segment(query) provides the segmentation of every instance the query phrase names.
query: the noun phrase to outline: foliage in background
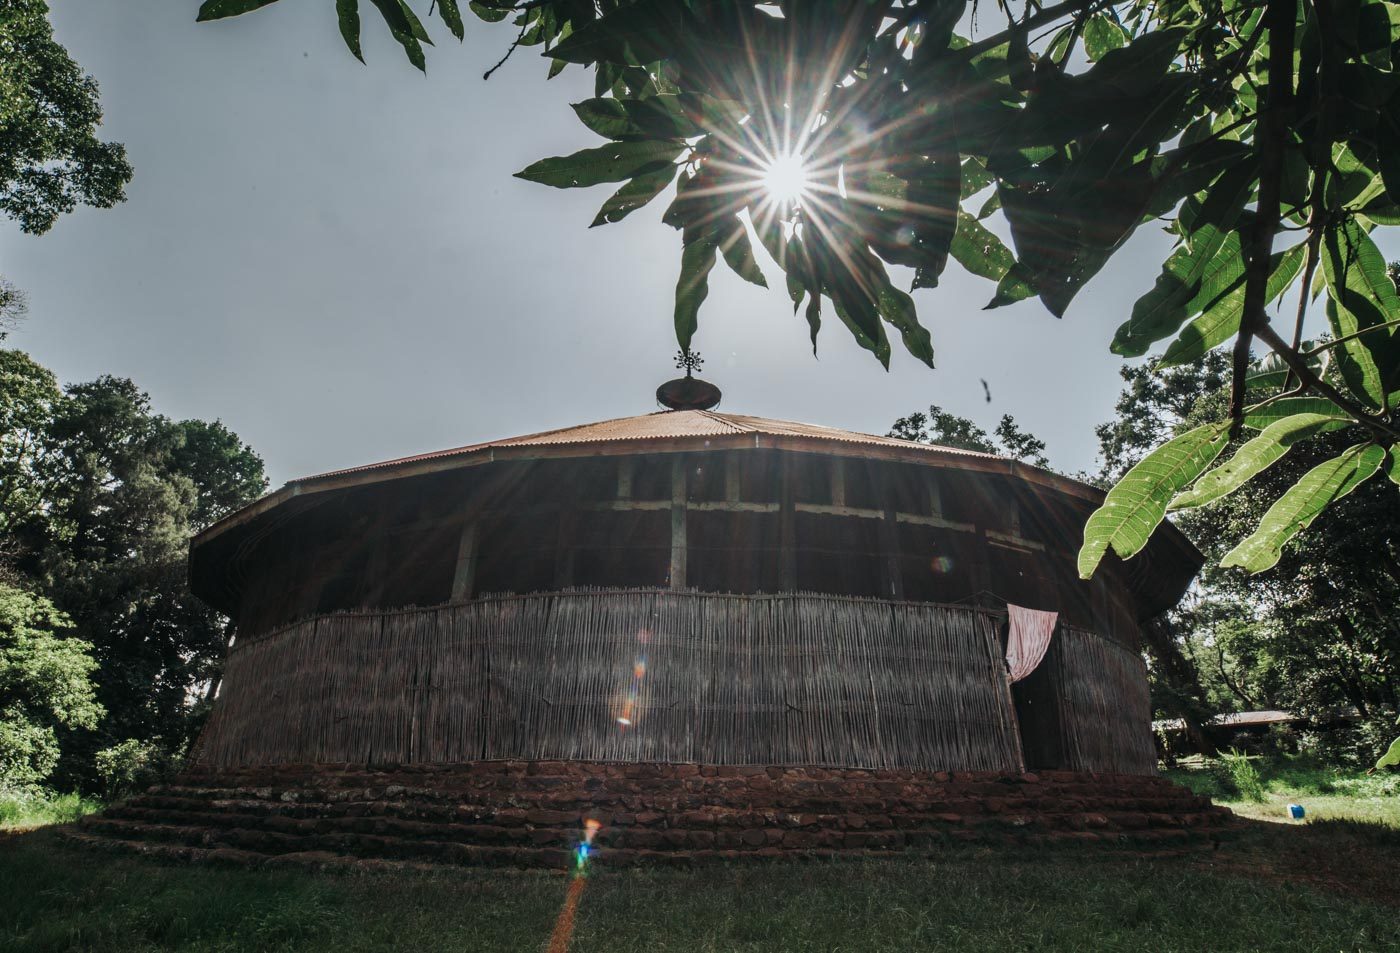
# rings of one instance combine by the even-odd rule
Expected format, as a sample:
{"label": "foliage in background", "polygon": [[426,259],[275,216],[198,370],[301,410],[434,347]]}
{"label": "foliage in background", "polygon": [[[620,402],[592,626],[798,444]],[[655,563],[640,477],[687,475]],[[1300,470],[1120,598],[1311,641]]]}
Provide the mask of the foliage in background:
{"label": "foliage in background", "polygon": [[[1176,514],[1176,523],[1207,555],[1206,567],[1193,593],[1166,623],[1166,638],[1151,639],[1154,697],[1169,716],[1262,709],[1284,709],[1324,724],[1340,724],[1317,738],[1329,757],[1344,763],[1371,764],[1394,735],[1395,714],[1400,701],[1400,624],[1392,609],[1400,599],[1400,491],[1388,481],[1369,482],[1316,517],[1316,532],[1301,535],[1281,552],[1277,566],[1257,574],[1219,564],[1238,536],[1277,503],[1302,475],[1362,437],[1345,427],[1325,434],[1297,448],[1233,493]],[[1098,428],[1105,478],[1110,480],[1136,464],[1156,444],[1194,428],[1228,420],[1228,395],[1211,385],[1227,371],[1225,356],[1213,353],[1157,376],[1144,367],[1123,369],[1124,386],[1114,420]],[[1243,434],[1230,443],[1237,457],[1249,443]],[[1342,723],[1337,716],[1354,711],[1360,721]],[[1149,626],[1147,635],[1163,635]]]}
{"label": "foliage in background", "polygon": [[44,0],[8,0],[0,5],[0,212],[15,220],[24,232],[40,234],[49,230],[60,215],[74,210],[79,204],[107,208],[124,199],[123,190],[132,175],[122,144],[98,140],[97,129],[102,117],[96,81],[85,75],[53,37]]}
{"label": "foliage in background", "polygon": [[[753,258],[751,233],[783,272],[795,310],[804,310],[815,343],[826,300],[859,344],[889,363],[888,325],[912,355],[931,365],[934,350],[909,294],[894,284],[888,266],[912,268],[914,289],[936,287],[949,259],[997,284],[989,308],[1036,296],[1057,317],[1142,224],[1161,220],[1178,241],[1154,286],[1137,301],[1110,346],[1127,357],[1170,341],[1158,367],[1181,366],[1230,343],[1227,413],[1158,447],[1121,478],[1086,527],[1079,572],[1089,578],[1109,550],[1126,559],[1139,552],[1170,506],[1200,505],[1235,491],[1297,446],[1344,427],[1355,436],[1298,477],[1222,559],[1256,573],[1277,564],[1282,548],[1324,510],[1382,472],[1400,482],[1394,403],[1400,398],[1400,301],[1371,233],[1400,221],[1400,8],[1378,0],[1072,0],[1049,5],[998,3],[1007,25],[979,33],[972,3],[943,0],[722,0],[706,3],[671,0],[482,0],[469,6],[483,21],[513,20],[519,46],[541,46],[554,73],[574,63],[595,70],[595,98],[574,105],[578,118],[606,144],[535,163],[519,175],[561,189],[621,182],[593,224],[617,221],[677,184],[663,221],[683,232],[674,318],[678,341],[688,350],[717,259],[757,285],[766,283]],[[429,35],[407,0],[374,1],[392,33],[421,70]],[[783,202],[764,186],[766,172],[786,160],[806,165],[809,185],[800,201]],[[1302,341],[1303,318],[1316,293],[1334,338],[1311,348]],[[197,18],[220,19],[266,6],[273,0],[205,0]],[[342,34],[359,56],[359,0],[335,0]],[[1267,308],[1294,292],[1298,301],[1292,329],[1274,329]],[[454,36],[464,35],[458,3],[434,5]],[[1258,436],[1218,467],[1224,448],[1245,428]],[[1255,342],[1270,352],[1262,362],[1250,362]],[[1011,236],[1009,249],[984,222]]]}
{"label": "foliage in background", "polygon": [[0,582],[0,794],[15,796],[30,794],[51,775],[59,760],[57,728],[93,729],[104,712],[97,703],[90,677],[96,665],[90,654],[91,645],[70,636],[73,626],[48,600]]}
{"label": "foliage in background", "polygon": [[266,485],[261,459],[220,422],[174,421],[153,412],[149,399],[132,381],[111,377],[60,388],[52,373],[19,351],[0,350],[0,553],[8,576],[43,594],[73,621],[73,633],[91,646],[97,699],[106,713],[92,730],[69,728],[57,732],[63,756],[53,783],[93,790],[105,782],[95,760],[102,751],[110,778],[139,772],[123,755],[154,746],[164,759],[188,745],[215,686],[230,631],[226,620],[188,592],[186,573],[188,537],[224,514],[260,496]]}
{"label": "foliage in background", "polygon": [[1011,415],[1003,415],[991,436],[973,421],[947,412],[937,405],[931,405],[927,413],[916,412],[896,420],[887,435],[912,441],[1011,457],[1045,468],[1049,467],[1045,443],[1034,436],[1020,429]]}

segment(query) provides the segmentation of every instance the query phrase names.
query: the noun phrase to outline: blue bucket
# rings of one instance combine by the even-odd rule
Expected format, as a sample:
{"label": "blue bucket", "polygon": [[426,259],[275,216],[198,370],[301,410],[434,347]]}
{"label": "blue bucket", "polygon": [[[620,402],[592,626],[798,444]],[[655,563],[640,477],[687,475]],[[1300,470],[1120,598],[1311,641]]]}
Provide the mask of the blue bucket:
{"label": "blue bucket", "polygon": [[1287,809],[1290,817],[1295,820],[1302,820],[1305,816],[1305,810],[1303,806],[1299,804],[1288,804]]}

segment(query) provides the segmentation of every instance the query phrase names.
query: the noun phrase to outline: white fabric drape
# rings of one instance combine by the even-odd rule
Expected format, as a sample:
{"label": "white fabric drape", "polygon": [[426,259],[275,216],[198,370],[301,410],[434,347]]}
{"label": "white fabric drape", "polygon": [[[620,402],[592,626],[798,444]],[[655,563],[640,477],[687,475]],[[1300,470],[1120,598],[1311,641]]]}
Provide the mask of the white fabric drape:
{"label": "white fabric drape", "polygon": [[1006,658],[1011,681],[1015,682],[1024,679],[1038,666],[1047,651],[1059,613],[1029,609],[1008,603],[1009,629]]}

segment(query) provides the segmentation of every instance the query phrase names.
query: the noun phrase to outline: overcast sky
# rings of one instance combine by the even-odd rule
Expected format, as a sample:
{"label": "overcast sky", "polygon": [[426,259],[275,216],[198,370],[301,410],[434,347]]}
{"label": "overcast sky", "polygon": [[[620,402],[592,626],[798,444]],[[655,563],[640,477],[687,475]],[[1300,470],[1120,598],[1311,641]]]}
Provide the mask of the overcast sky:
{"label": "overcast sky", "polygon": [[[127,202],[111,210],[79,210],[38,239],[0,221],[0,271],[30,294],[30,317],[11,340],[70,383],[106,373],[132,377],[167,416],[221,419],[265,457],[274,486],[294,477],[411,453],[655,410],[655,386],[674,374],[671,306],[679,259],[680,235],[659,222],[665,196],[620,224],[586,228],[611,188],[559,191],[511,177],[536,159],[600,144],[574,117],[568,103],[591,96],[592,76],[572,67],[550,82],[536,52],[523,49],[487,83],[480,78],[515,36],[511,28],[468,20],[468,42],[459,45],[434,17],[426,77],[410,66],[366,4],[364,67],[342,46],[331,0],[287,0],[235,20],[196,25],[196,0],[51,0],[57,38],[101,85],[106,137],[125,142],[135,171]],[[695,345],[705,358],[705,376],[724,389],[723,410],[882,433],[900,416],[935,402],[990,429],[1004,412],[1047,441],[1052,465],[1069,472],[1094,466],[1093,426],[1111,416],[1121,362],[1106,346],[1136,296],[1150,287],[1170,242],[1158,229],[1143,229],[1057,322],[1035,301],[985,313],[993,286],[951,265],[941,288],[914,293],[922,318],[933,334],[938,368],[930,371],[897,349],[888,374],[832,318],[812,358],[804,320],[794,316],[775,267],[762,261],[774,290],[763,291],[717,267]]]}

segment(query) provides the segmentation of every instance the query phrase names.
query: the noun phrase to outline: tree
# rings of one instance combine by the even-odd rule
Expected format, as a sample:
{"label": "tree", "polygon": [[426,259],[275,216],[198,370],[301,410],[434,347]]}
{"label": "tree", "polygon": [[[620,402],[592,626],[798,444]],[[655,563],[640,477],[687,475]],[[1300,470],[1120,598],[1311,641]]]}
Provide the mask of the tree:
{"label": "tree", "polygon": [[26,790],[46,780],[58,762],[59,751],[55,727],[93,728],[102,714],[89,677],[95,666],[88,643],[68,636],[73,626],[49,601],[11,585],[0,583],[0,791]]}
{"label": "tree", "polygon": [[1009,456],[1048,469],[1044,442],[1021,430],[1010,415],[1003,415],[995,431],[996,442],[980,427],[970,420],[947,412],[937,405],[931,405],[927,413],[917,412],[896,420],[887,435],[917,442]]}
{"label": "tree", "polygon": [[23,231],[36,234],[48,232],[59,216],[83,204],[107,209],[124,198],[123,189],[133,173],[120,143],[99,141],[95,132],[101,120],[97,83],[89,76],[85,76],[63,47],[54,41],[44,0],[10,0],[0,7],[0,152],[0,210],[17,222]]}
{"label": "tree", "polygon": [[[1276,563],[1281,546],[1331,503],[1382,471],[1400,480],[1390,449],[1400,438],[1391,410],[1400,394],[1400,301],[1370,232],[1400,222],[1400,97],[1392,79],[1400,22],[1380,0],[1069,0],[1047,6],[1002,4],[1007,26],[976,37],[955,32],[972,5],[954,0],[833,0],[829,2],[486,0],[469,5],[483,21],[514,20],[518,46],[542,46],[554,72],[574,63],[594,69],[596,97],[573,106],[580,119],[607,144],[532,164],[520,176],[560,188],[623,182],[593,223],[618,221],[678,182],[664,221],[683,232],[674,321],[679,343],[688,350],[716,258],[759,285],[750,232],[782,269],[795,310],[804,309],[815,342],[825,298],[858,342],[888,364],[887,324],[916,358],[933,365],[933,346],[908,293],[895,286],[886,266],[913,268],[913,288],[934,288],[949,259],[997,284],[989,308],[1036,296],[1057,317],[1141,224],[1163,219],[1178,241],[1154,287],[1137,301],[1110,348],[1128,357],[1173,338],[1158,366],[1179,366],[1231,341],[1227,417],[1165,442],[1125,474],[1087,525],[1079,572],[1090,577],[1109,548],[1125,559],[1140,551],[1173,498],[1205,478],[1232,437],[1248,426],[1269,446],[1330,426],[1355,428],[1359,440],[1307,473],[1224,559],[1258,573]],[[421,70],[429,35],[407,0],[374,1],[393,35]],[[1321,291],[1334,340],[1311,350],[1300,339],[1312,288]],[[1292,334],[1273,328],[1267,307],[1297,287],[1298,305]],[[245,13],[275,0],[205,0],[201,21]],[[359,57],[359,0],[336,0],[341,31]],[[435,5],[456,37],[464,30],[457,1]],[[1246,401],[1254,343],[1269,349]],[[1334,357],[1342,373],[1336,381],[1318,370],[1323,355]],[[983,222],[999,219],[1012,238],[1008,249]]]}
{"label": "tree", "polygon": [[[1219,564],[1245,526],[1255,525],[1310,470],[1363,438],[1350,427],[1324,432],[1264,469],[1237,490],[1179,509],[1176,521],[1208,557],[1195,597],[1166,620],[1166,639],[1148,627],[1157,699],[1170,714],[1185,716],[1272,706],[1322,718],[1341,709],[1354,709],[1363,717],[1363,737],[1372,758],[1381,732],[1392,728],[1400,692],[1400,627],[1391,617],[1400,593],[1397,542],[1400,537],[1400,490],[1386,480],[1366,483],[1317,516],[1314,532],[1301,535],[1281,551],[1277,565],[1256,575]],[[1165,380],[1140,369],[1124,368],[1125,388],[1117,406],[1118,418],[1098,429],[1106,472],[1131,467],[1152,443],[1229,417],[1229,394],[1205,385],[1224,368],[1219,356],[1210,354],[1173,370]],[[1251,459],[1250,440],[1232,440],[1234,459]]]}
{"label": "tree", "polygon": [[8,335],[27,312],[27,298],[23,291],[0,275],[0,342],[4,341]]}
{"label": "tree", "polygon": [[189,593],[185,576],[189,535],[261,494],[266,485],[260,458],[220,422],[173,421],[153,412],[147,395],[129,380],[108,377],[59,389],[50,373],[19,352],[0,350],[0,372],[6,384],[0,404],[0,543],[10,555],[12,575],[38,588],[74,621],[74,632],[93,647],[97,697],[106,712],[95,731],[61,731],[63,782],[92,785],[94,753],[133,739],[168,751],[180,748],[197,728],[206,689],[217,677],[229,636],[228,622]]}

